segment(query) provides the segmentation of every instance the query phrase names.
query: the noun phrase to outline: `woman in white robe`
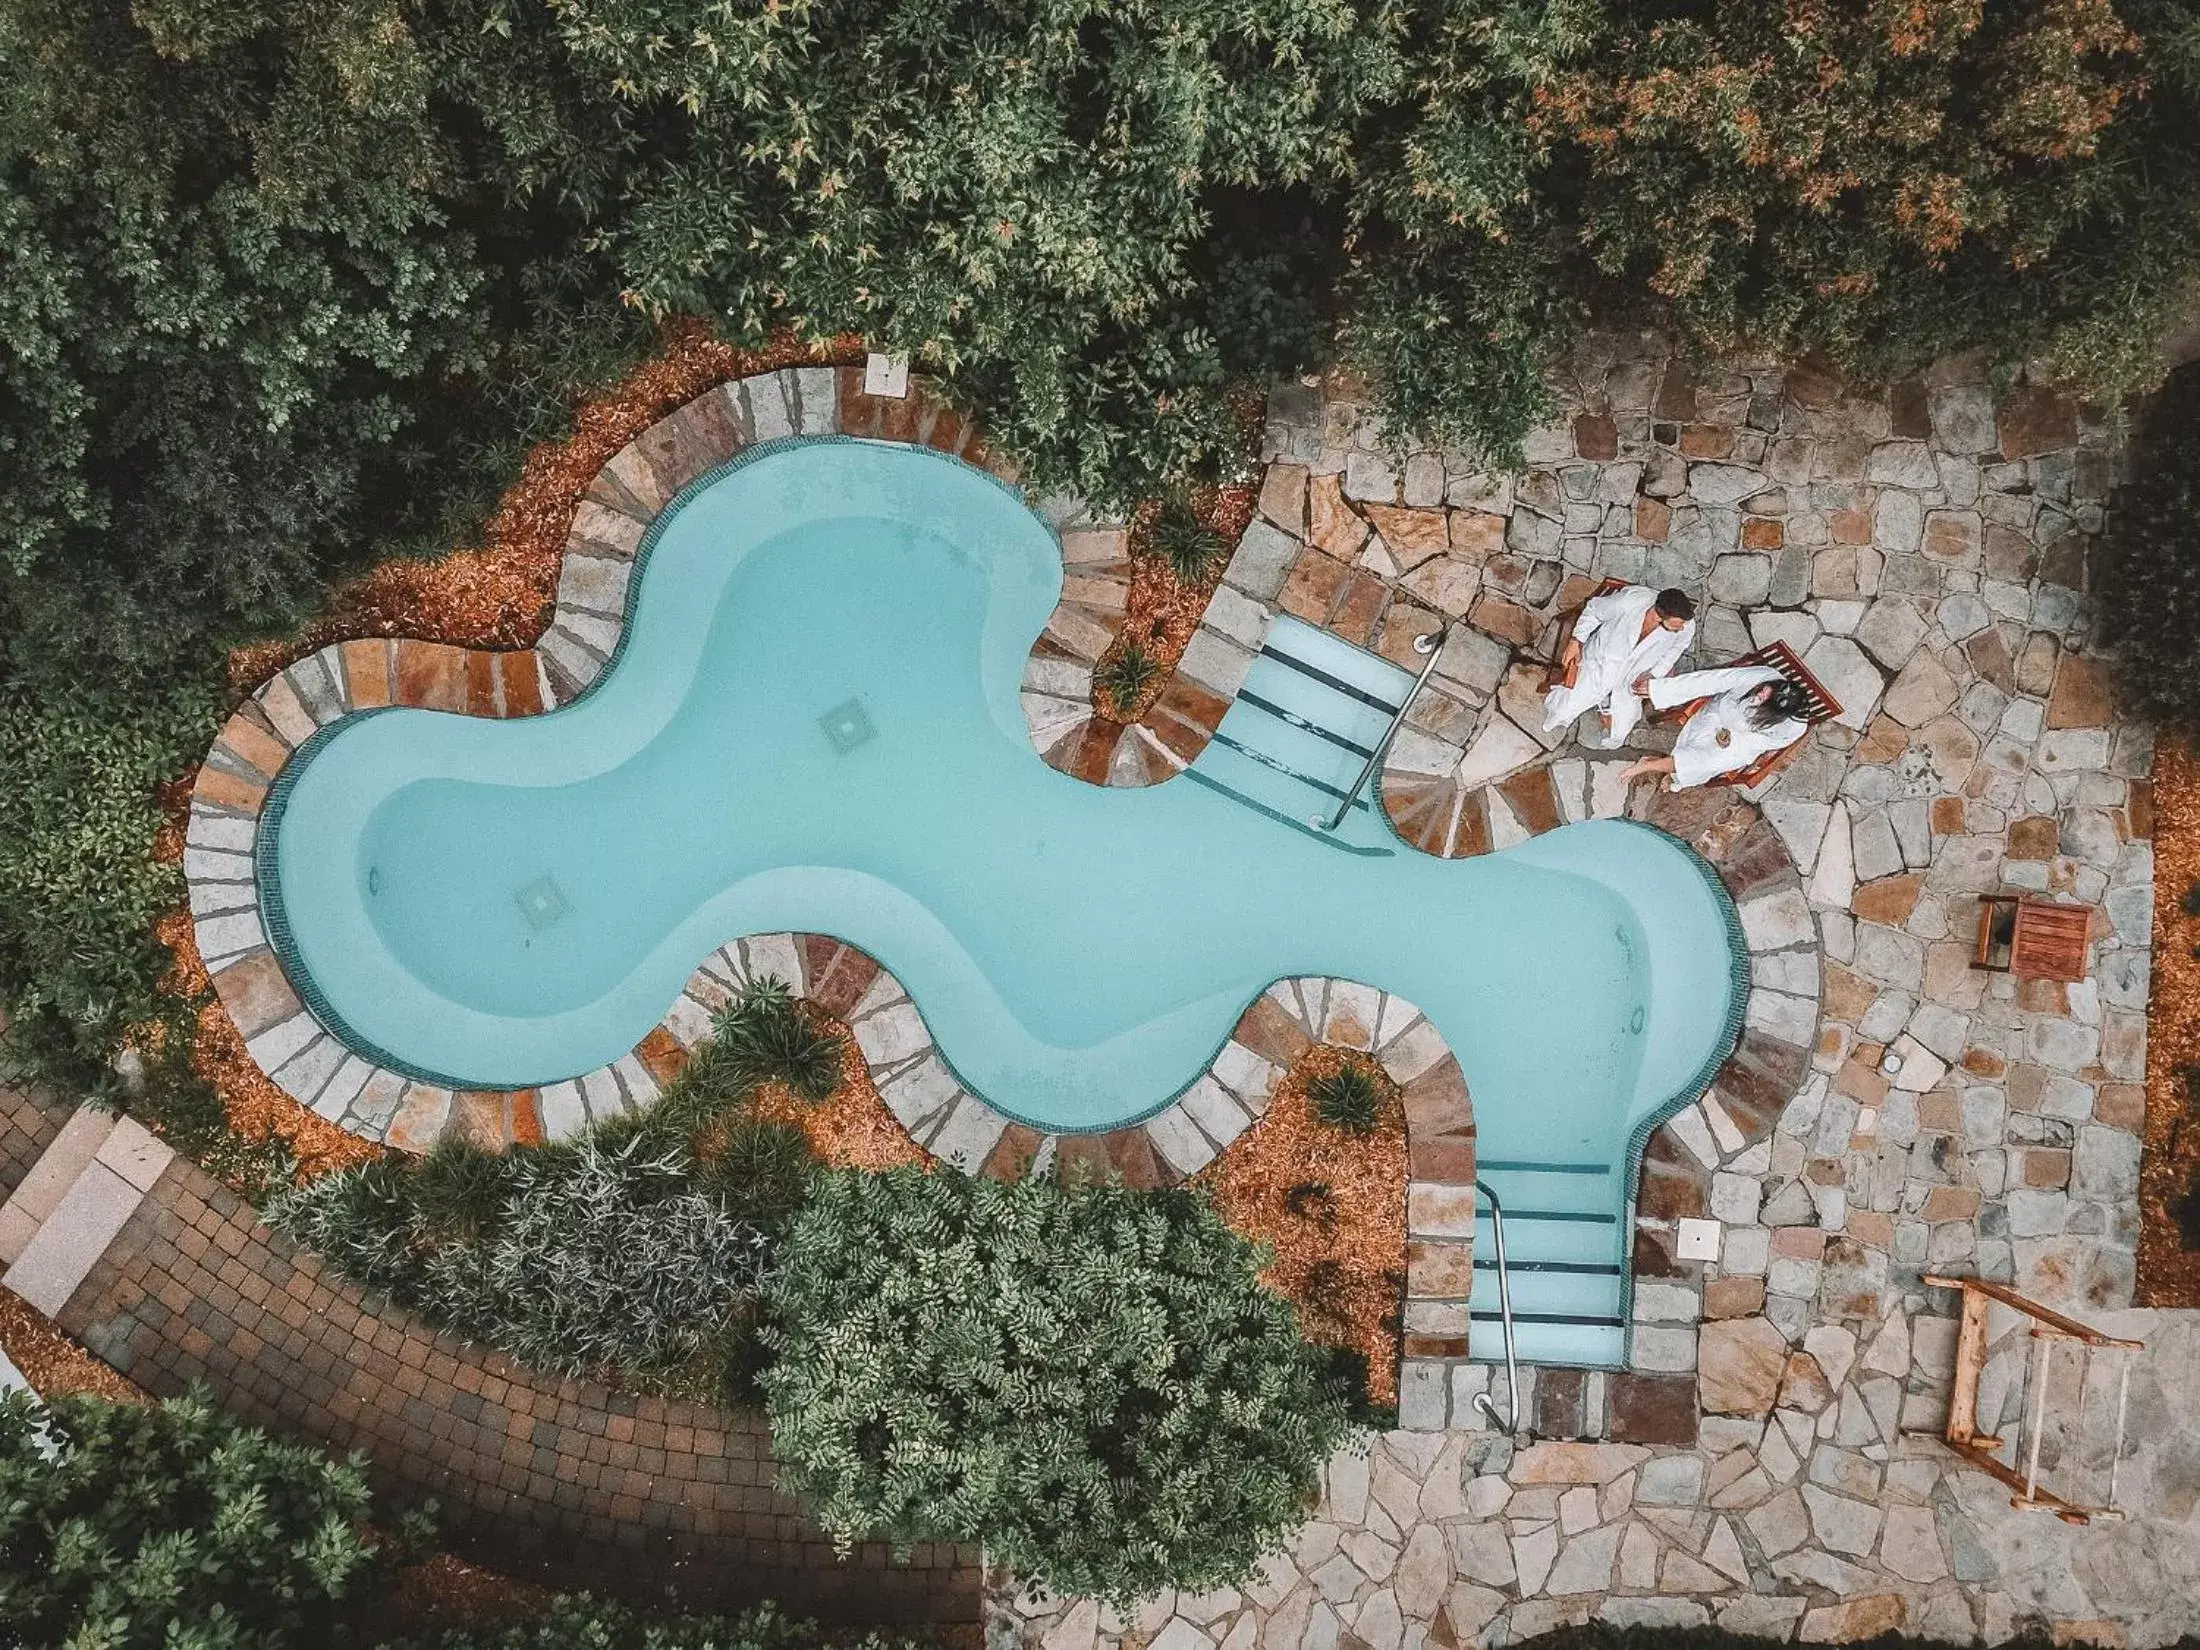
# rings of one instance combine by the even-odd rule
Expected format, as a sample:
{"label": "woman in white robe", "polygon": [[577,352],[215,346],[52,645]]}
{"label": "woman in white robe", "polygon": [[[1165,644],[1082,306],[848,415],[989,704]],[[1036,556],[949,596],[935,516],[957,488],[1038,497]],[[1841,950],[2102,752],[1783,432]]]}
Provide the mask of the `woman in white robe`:
{"label": "woman in white robe", "polygon": [[1649,757],[1632,764],[1622,776],[1628,780],[1644,774],[1671,774],[1674,789],[1689,789],[1748,766],[1767,753],[1791,745],[1808,731],[1809,695],[1801,685],[1770,666],[1754,665],[1704,670],[1668,677],[1650,684],[1649,699],[1661,710],[1702,698],[1707,701],[1683,725],[1670,756]]}
{"label": "woman in white robe", "polygon": [[1641,718],[1641,696],[1650,683],[1671,671],[1695,639],[1694,603],[1679,589],[1657,591],[1636,584],[1587,601],[1558,664],[1565,679],[1546,694],[1545,730],[1561,729],[1590,708],[1599,709],[1609,745],[1623,744]]}

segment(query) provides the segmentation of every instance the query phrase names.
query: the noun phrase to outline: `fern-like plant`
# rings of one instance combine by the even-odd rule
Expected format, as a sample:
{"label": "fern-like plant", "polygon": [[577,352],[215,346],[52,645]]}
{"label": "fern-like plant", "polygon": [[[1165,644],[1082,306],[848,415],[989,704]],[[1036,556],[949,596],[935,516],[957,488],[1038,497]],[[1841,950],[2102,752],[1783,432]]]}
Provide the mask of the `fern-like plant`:
{"label": "fern-like plant", "polygon": [[1105,707],[1120,713],[1130,711],[1159,672],[1159,663],[1135,641],[1125,640],[1109,652],[1094,671],[1094,685],[1107,703]]}
{"label": "fern-like plant", "polygon": [[1165,500],[1150,530],[1151,551],[1167,563],[1181,584],[1197,585],[1209,575],[1225,547],[1221,535],[1200,521],[1188,501],[1180,497]]}
{"label": "fern-like plant", "polygon": [[1381,1087],[1365,1069],[1356,1064],[1344,1064],[1335,1071],[1315,1078],[1308,1084],[1308,1093],[1318,1117],[1326,1124],[1348,1134],[1364,1134],[1372,1131],[1377,1123],[1384,1097]]}

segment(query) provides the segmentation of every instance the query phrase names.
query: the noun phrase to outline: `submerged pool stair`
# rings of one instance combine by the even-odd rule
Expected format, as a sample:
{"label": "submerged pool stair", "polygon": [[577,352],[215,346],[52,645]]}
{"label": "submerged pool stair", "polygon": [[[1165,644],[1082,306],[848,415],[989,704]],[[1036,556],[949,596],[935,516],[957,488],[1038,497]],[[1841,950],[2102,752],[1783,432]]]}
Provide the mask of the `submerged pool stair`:
{"label": "submerged pool stair", "polygon": [[[1619,1166],[1585,1162],[1551,1162],[1491,1157],[1477,1163],[1477,1174],[1502,1203],[1517,1358],[1526,1366],[1617,1367],[1625,1361],[1623,1176]],[[1470,1354],[1477,1363],[1501,1364],[1503,1344],[1495,1243],[1489,1204],[1477,1201],[1473,1279],[1469,1301]]]}
{"label": "submerged pool stair", "polygon": [[[1308,826],[1333,814],[1413,686],[1414,676],[1383,659],[1314,628],[1284,618],[1271,629],[1227,715],[1190,772],[1211,785],[1293,823]],[[1389,844],[1387,828],[1375,816],[1372,790],[1363,789],[1354,800],[1344,832],[1361,842]]]}

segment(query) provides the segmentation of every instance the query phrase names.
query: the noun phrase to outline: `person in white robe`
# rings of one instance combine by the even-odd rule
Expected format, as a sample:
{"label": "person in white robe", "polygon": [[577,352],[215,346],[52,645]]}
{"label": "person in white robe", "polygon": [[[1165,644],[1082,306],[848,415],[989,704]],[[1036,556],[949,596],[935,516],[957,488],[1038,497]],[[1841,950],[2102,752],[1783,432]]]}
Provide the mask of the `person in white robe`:
{"label": "person in white robe", "polygon": [[1673,789],[1691,789],[1719,776],[1741,770],[1765,754],[1791,746],[1807,732],[1811,700],[1804,687],[1770,666],[1748,665],[1687,672],[1650,683],[1648,698],[1660,710],[1702,699],[1706,702],[1683,724],[1671,755],[1649,757],[1631,764],[1622,777],[1630,780],[1644,774],[1670,774]]}
{"label": "person in white robe", "polygon": [[1561,680],[1545,694],[1545,730],[1562,728],[1589,709],[1598,709],[1609,745],[1622,745],[1642,717],[1642,696],[1653,681],[1670,673],[1695,639],[1694,603],[1679,589],[1657,591],[1636,584],[1587,601],[1557,662]]}

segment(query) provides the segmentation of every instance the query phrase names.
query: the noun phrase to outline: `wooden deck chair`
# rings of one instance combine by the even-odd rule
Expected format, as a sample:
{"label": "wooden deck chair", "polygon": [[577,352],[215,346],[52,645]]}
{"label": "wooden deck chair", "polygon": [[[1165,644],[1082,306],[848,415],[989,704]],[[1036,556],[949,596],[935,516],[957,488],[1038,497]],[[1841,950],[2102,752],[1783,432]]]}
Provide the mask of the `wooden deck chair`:
{"label": "wooden deck chair", "polygon": [[1609,576],[1588,596],[1561,615],[1550,658],[1546,665],[1542,689],[1546,693],[1561,685],[1560,660],[1587,603],[1627,587],[1627,580]]}
{"label": "wooden deck chair", "polygon": [[[1775,641],[1734,659],[1728,669],[1759,665],[1770,666],[1805,689],[1811,705],[1804,718],[1806,730],[1839,716],[1842,708],[1784,641]],[[1747,788],[1760,783],[1797,754],[1808,741],[1801,736],[1787,746],[1764,754],[1748,766],[1706,781],[1706,787],[1721,786]],[[1708,697],[1695,699],[1661,713],[1660,718],[1684,722],[1709,702]]]}

